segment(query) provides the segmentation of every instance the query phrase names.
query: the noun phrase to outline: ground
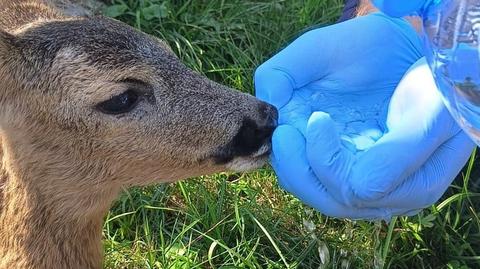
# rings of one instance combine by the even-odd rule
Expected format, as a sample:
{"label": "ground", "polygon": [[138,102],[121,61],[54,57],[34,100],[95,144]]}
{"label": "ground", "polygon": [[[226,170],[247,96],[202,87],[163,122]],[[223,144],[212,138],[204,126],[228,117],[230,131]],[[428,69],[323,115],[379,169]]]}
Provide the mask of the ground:
{"label": "ground", "polygon": [[[446,195],[435,205],[415,217],[399,218],[388,224],[332,219],[310,209],[278,187],[275,175],[268,166],[253,172],[244,174],[222,174],[192,179],[178,183],[125,190],[108,215],[104,226],[105,268],[480,268],[480,220],[478,216],[480,205],[480,183],[474,156],[471,161],[458,177]],[[233,0],[177,0],[112,0],[104,10],[104,14],[124,21],[146,32],[165,39],[187,65],[215,80],[245,92],[253,93],[252,75],[256,67],[305,30],[335,22],[341,11],[343,0],[306,0],[298,1],[276,0],[249,1]]]}

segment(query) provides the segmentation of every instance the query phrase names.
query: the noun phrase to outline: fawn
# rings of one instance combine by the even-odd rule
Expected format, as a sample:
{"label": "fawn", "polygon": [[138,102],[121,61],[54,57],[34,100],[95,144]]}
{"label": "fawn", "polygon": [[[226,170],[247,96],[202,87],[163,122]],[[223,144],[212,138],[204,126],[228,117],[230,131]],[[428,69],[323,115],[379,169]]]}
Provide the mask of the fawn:
{"label": "fawn", "polygon": [[104,215],[123,187],[173,181],[199,175],[228,170],[243,171],[261,166],[269,159],[271,136],[276,124],[277,112],[275,108],[251,96],[215,83],[185,67],[165,43],[112,19],[100,17],[73,17],[65,15],[58,9],[41,0],[1,0],[0,5],[0,269],[23,268],[102,268],[101,230]]}

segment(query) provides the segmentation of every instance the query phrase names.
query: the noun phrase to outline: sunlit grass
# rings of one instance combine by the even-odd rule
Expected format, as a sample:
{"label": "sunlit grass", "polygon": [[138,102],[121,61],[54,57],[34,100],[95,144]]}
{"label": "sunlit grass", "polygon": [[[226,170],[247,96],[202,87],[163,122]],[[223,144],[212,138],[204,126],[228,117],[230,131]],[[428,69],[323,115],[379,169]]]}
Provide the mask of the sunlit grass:
{"label": "sunlit grass", "polygon": [[[106,257],[105,268],[383,268],[480,268],[480,220],[477,212],[480,207],[479,176],[472,159],[453,186],[437,205],[412,218],[399,218],[390,224],[347,221],[328,218],[302,205],[298,200],[279,189],[274,173],[268,168],[244,174],[219,174],[173,184],[127,190],[115,204],[106,219],[104,231]],[[265,1],[216,0],[206,1],[114,0],[105,12],[142,30],[166,40],[187,65],[215,80],[245,92],[253,93],[252,76],[255,68],[307,28],[333,23],[341,12],[342,0]]]}

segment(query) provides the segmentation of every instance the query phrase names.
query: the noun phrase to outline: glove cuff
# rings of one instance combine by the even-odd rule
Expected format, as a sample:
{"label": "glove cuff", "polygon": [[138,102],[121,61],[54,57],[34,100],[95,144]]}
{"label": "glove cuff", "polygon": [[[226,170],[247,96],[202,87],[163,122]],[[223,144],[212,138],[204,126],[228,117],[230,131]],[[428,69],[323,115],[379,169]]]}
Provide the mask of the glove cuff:
{"label": "glove cuff", "polygon": [[373,0],[374,5],[378,7],[381,11],[390,16],[395,17],[399,17],[418,14],[423,15],[426,9],[432,4],[436,4],[442,1],[440,0]]}

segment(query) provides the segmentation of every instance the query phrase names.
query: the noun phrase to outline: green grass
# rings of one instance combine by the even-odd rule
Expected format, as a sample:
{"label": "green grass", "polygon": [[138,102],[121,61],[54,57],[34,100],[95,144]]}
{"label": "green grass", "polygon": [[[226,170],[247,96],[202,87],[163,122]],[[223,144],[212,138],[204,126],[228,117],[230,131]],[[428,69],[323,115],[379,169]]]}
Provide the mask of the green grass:
{"label": "green grass", "polygon": [[[104,228],[105,268],[480,268],[480,221],[477,210],[480,206],[480,175],[474,167],[474,157],[439,203],[415,217],[397,219],[389,224],[332,219],[313,211],[277,187],[275,174],[268,167],[246,174],[221,174],[193,179],[179,183],[126,190],[107,216]],[[333,23],[341,12],[342,0],[265,1],[215,0],[207,1],[114,0],[105,12],[142,30],[165,39],[187,65],[215,80],[245,92],[253,93],[252,76],[255,68],[308,27]]]}

